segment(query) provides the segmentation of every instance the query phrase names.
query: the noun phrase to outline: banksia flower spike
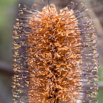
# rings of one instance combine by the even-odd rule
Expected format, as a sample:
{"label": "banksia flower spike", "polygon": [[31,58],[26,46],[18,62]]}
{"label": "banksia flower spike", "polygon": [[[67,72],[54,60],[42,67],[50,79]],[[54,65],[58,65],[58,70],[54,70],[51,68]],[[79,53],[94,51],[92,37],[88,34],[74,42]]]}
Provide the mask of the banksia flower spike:
{"label": "banksia flower spike", "polygon": [[97,101],[93,98],[97,97],[97,93],[98,87],[94,81],[98,81],[98,56],[96,42],[97,42],[97,38],[94,26],[92,21],[89,16],[85,15],[88,11],[83,4],[81,10],[75,10],[74,6],[68,6],[58,11],[57,10],[54,4],[48,4],[43,7],[41,11],[27,8],[29,7],[20,8],[19,4],[19,15],[15,24],[14,28],[14,32],[13,39],[14,37],[13,46],[14,44],[13,51],[13,69],[15,73],[13,80],[13,97],[14,103],[71,103],[97,103]]}

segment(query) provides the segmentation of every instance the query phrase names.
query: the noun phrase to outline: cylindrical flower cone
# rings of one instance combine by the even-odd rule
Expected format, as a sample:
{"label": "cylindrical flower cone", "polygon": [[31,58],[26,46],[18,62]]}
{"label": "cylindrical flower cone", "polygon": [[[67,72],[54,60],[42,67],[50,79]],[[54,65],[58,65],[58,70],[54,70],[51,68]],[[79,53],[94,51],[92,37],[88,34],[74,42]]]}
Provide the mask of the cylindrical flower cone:
{"label": "cylindrical flower cone", "polygon": [[69,8],[69,6],[64,8],[57,12],[56,6],[53,4],[48,4],[42,8],[42,11],[39,11],[25,7],[19,10],[19,16],[16,23],[14,27],[15,28],[13,37],[14,39],[13,55],[14,59],[13,67],[15,72],[13,79],[13,97],[14,103],[71,103],[97,103],[97,100],[93,99],[97,96],[97,92],[98,88],[96,83],[94,81],[98,80],[98,56],[96,42],[97,42],[97,38],[94,26],[91,19],[87,16],[85,14],[88,10],[83,7],[81,10],[75,10],[75,8]]}

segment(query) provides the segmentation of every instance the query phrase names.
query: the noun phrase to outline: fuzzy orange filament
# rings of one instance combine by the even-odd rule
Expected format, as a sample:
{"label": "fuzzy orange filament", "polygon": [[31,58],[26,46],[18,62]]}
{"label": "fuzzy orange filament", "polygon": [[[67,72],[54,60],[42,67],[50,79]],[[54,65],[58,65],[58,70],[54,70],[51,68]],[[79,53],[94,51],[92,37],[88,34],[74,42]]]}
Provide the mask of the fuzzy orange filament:
{"label": "fuzzy orange filament", "polygon": [[42,12],[38,12],[38,13],[36,17],[29,18],[31,19],[30,26],[32,31],[36,31],[34,33],[30,33],[28,37],[29,41],[29,47],[30,45],[29,52],[29,57],[28,64],[30,71],[30,77],[31,75],[30,83],[29,98],[30,103],[34,103],[34,101],[39,101],[36,103],[54,103],[56,99],[60,102],[64,101],[69,101],[69,103],[77,103],[77,98],[79,95],[79,90],[81,85],[79,81],[80,81],[81,77],[80,70],[82,61],[81,60],[81,47],[76,48],[77,46],[81,44],[81,38],[75,38],[81,35],[80,34],[78,26],[78,22],[76,18],[73,14],[73,10],[68,11],[67,7],[63,9],[60,10],[60,14],[59,12],[58,14],[54,5],[48,5],[42,9]]}

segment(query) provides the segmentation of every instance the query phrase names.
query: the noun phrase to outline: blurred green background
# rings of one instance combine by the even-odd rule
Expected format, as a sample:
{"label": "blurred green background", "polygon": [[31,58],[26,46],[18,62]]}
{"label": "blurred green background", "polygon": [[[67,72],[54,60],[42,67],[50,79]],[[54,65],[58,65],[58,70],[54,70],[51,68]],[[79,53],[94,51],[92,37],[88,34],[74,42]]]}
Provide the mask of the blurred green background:
{"label": "blurred green background", "polygon": [[[28,6],[29,8],[34,3],[38,4],[40,6],[42,2],[41,1],[43,0],[0,0],[0,103],[13,103],[12,98],[12,87],[11,89],[12,81],[13,72],[12,69],[12,42],[13,26],[15,22],[15,18],[17,17],[18,9],[18,4],[24,4]],[[103,0],[50,0],[57,5],[62,7],[63,6],[67,5],[70,1],[79,2],[84,2],[91,11],[91,13],[90,15],[92,16],[94,23],[96,27],[98,39],[98,51],[100,55],[99,62],[100,60],[100,67],[99,71],[100,81],[98,82],[99,86],[99,95],[98,97],[99,103],[103,103],[103,44],[102,46],[103,42]]]}

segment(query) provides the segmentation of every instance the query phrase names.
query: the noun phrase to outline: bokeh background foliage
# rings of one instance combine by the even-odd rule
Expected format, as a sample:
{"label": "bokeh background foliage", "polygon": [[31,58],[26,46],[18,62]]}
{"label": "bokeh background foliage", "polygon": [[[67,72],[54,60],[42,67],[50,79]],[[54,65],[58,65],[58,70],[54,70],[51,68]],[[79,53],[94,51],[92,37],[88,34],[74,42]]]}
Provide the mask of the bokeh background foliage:
{"label": "bokeh background foliage", "polygon": [[[28,6],[29,7],[31,7],[33,3],[36,3],[38,7],[36,8],[40,9],[43,6],[41,0],[0,0],[0,103],[13,103],[12,98],[12,88],[11,88],[13,72],[12,69],[12,42],[13,26],[15,22],[15,18],[17,17],[18,9],[18,5],[19,3],[23,5],[24,4]],[[96,27],[98,38],[98,51],[100,55],[99,62],[100,60],[100,67],[99,71],[100,81],[98,82],[99,86],[99,95],[98,97],[99,103],[103,103],[103,45],[102,47],[103,41],[103,0],[50,0],[54,3],[59,7],[63,7],[67,5],[70,1],[74,1],[81,3],[79,2],[84,2],[91,11],[91,13],[90,15],[92,16],[94,23]]]}

